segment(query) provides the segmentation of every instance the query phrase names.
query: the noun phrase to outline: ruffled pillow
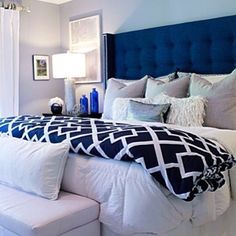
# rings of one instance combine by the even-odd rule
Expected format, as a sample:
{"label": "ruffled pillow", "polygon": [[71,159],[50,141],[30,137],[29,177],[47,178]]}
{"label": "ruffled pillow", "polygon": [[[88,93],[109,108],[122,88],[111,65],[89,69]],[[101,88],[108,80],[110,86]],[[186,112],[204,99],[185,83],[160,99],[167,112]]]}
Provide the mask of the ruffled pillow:
{"label": "ruffled pillow", "polygon": [[166,123],[179,125],[182,126],[202,126],[203,122],[204,122],[205,112],[205,107],[207,102],[206,98],[199,96],[193,96],[185,98],[176,98],[168,96],[164,94],[159,95],[154,98],[154,103],[159,104],[164,104],[168,103],[171,104],[170,110],[169,111],[167,117]]}

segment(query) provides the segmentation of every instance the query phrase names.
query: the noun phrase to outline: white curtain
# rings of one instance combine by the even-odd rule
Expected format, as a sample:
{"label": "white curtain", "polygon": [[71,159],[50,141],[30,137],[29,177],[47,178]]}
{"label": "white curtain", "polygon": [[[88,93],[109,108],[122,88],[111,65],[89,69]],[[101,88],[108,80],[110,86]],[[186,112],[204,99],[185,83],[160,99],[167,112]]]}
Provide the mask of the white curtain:
{"label": "white curtain", "polygon": [[15,116],[19,114],[19,11],[13,10],[7,10],[0,7],[0,117]]}

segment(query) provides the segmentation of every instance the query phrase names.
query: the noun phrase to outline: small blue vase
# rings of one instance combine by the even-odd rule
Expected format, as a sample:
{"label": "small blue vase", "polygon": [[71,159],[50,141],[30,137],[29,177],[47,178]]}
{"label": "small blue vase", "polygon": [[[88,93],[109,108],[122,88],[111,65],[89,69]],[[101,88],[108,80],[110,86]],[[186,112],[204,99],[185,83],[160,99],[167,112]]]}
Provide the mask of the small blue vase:
{"label": "small blue vase", "polygon": [[96,88],[93,88],[91,93],[90,94],[90,110],[91,114],[97,114],[99,111],[99,106],[98,95],[98,91],[97,93]]}
{"label": "small blue vase", "polygon": [[88,113],[88,97],[87,99],[86,95],[82,95],[82,97],[80,99],[80,114],[87,115]]}

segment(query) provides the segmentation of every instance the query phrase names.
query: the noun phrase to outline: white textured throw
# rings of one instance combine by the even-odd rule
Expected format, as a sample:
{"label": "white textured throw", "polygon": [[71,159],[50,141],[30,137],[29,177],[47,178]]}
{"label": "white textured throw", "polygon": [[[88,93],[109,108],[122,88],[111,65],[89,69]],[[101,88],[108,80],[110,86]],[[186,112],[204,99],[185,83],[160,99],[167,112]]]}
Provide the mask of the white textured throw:
{"label": "white textured throw", "polygon": [[170,97],[164,94],[159,95],[154,98],[154,103],[159,104],[171,103],[169,114],[168,112],[167,123],[172,124],[184,126],[202,126],[203,122],[204,122],[205,112],[205,107],[207,102],[206,98],[199,96],[193,96],[185,98],[178,98]]}

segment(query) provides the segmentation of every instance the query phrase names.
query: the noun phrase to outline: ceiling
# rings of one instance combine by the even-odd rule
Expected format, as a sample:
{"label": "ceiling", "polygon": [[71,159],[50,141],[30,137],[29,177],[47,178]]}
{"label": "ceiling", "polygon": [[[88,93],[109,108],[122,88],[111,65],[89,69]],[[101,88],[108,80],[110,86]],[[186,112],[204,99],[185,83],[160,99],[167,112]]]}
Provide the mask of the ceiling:
{"label": "ceiling", "polygon": [[64,3],[72,1],[73,0],[38,0],[41,1],[51,3],[59,5]]}

